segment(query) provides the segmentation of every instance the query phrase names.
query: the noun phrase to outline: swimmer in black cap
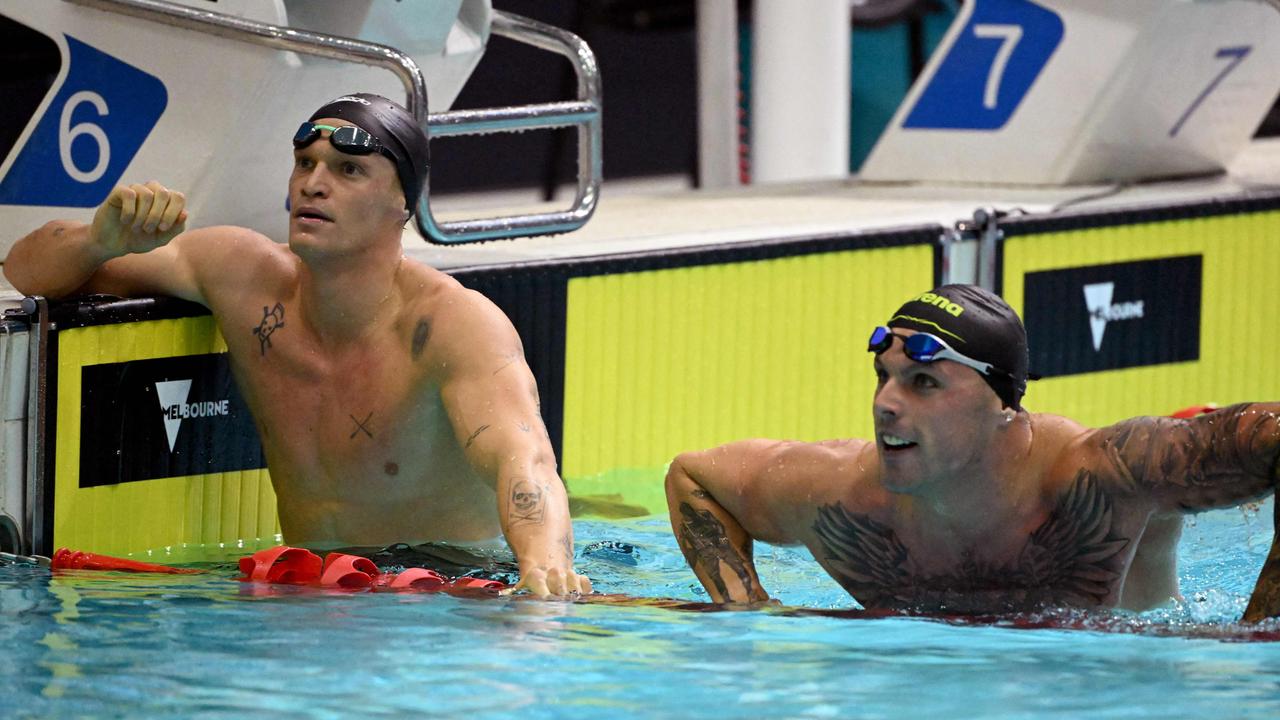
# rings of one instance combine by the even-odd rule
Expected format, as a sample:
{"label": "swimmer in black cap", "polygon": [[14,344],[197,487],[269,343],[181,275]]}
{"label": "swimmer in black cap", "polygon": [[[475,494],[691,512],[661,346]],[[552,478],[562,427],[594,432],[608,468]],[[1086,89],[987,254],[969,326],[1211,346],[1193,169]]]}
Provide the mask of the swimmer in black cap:
{"label": "swimmer in black cap", "polygon": [[[409,112],[398,104],[378,95],[358,93],[337,98],[318,109],[298,130],[293,141],[295,148],[305,148],[328,130],[330,143],[336,148],[351,154],[379,153],[393,162],[405,200],[405,208],[413,214],[428,176],[429,162],[428,138]],[[340,128],[322,124],[324,119],[337,119],[350,123]]]}
{"label": "swimmer in black cap", "polygon": [[494,304],[446,275],[404,256],[401,236],[427,179],[427,138],[404,107],[378,95],[350,94],[324,104],[293,136],[294,167],[289,182],[290,226],[287,247],[249,229],[223,226],[186,230],[185,196],[155,183],[116,187],[89,224],[53,221],[16,243],[3,268],[13,286],[25,293],[55,297],[98,292],[127,296],[165,294],[202,303],[213,312],[226,343],[237,382],[256,419],[273,483],[285,542],[320,549],[442,542],[486,545],[501,533],[518,558],[519,587],[539,595],[590,592],[590,581],[573,570],[573,538],[566,493],[537,407],[537,389],[513,325]]}
{"label": "swimmer in black cap", "polygon": [[[875,439],[802,442],[747,440],[676,457],[667,474],[667,494],[673,530],[691,567],[714,601],[767,601],[752,560],[752,541],[805,544],[822,567],[864,607],[908,611],[987,614],[1055,606],[1148,608],[1177,596],[1176,547],[1183,513],[1241,504],[1274,491],[1280,454],[1280,404],[1236,405],[1192,419],[1140,417],[1099,429],[1089,429],[1065,418],[1028,412],[1021,404],[1029,375],[1026,335],[1018,316],[1000,297],[974,286],[947,285],[911,298],[869,335],[877,383],[874,403]],[[1277,544],[1244,618],[1254,621],[1280,614],[1280,548]]]}

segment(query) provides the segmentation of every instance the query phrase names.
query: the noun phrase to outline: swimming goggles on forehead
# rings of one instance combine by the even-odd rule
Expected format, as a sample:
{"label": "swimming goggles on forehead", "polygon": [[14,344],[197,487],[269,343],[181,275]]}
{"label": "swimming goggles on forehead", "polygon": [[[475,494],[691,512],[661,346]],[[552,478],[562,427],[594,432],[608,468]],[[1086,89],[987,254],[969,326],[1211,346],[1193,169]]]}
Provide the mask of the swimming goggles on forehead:
{"label": "swimming goggles on forehead", "polygon": [[299,127],[293,138],[294,149],[301,149],[310,145],[322,136],[322,131],[329,131],[328,140],[333,147],[343,153],[353,155],[366,155],[376,153],[388,154],[380,141],[367,131],[357,126],[349,125],[338,127],[310,122],[304,122]]}
{"label": "swimming goggles on forehead", "polygon": [[950,360],[971,368],[984,375],[998,374],[1008,376],[1012,374],[989,363],[978,361],[962,354],[952,348],[943,340],[929,333],[919,332],[909,336],[895,333],[888,327],[880,326],[874,329],[868,343],[868,351],[880,355],[891,347],[895,337],[902,340],[904,352],[909,359],[921,363],[930,363],[940,360]]}

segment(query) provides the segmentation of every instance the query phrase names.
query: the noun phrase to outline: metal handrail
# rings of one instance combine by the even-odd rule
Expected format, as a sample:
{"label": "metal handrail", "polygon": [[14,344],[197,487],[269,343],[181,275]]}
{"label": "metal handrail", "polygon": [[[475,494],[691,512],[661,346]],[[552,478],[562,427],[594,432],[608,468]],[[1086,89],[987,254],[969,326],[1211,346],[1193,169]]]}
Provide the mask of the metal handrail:
{"label": "metal handrail", "polygon": [[428,112],[427,91],[422,72],[413,58],[392,47],[364,41],[263,23],[208,10],[191,8],[163,0],[63,0],[70,3],[271,48],[382,67],[392,71],[406,87],[406,105],[429,138],[575,126],[579,129],[578,186],[573,206],[567,211],[444,222],[436,222],[429,205],[429,173],[416,213],[416,226],[426,240],[445,245],[513,237],[567,232],[582,226],[592,215],[597,204],[601,174],[600,81],[594,55],[586,43],[572,33],[516,15],[494,10],[491,29],[494,34],[563,55],[572,62],[578,81],[578,102],[559,102],[489,109],[451,111],[433,114]]}
{"label": "metal handrail", "polygon": [[406,108],[422,122],[428,114],[426,85],[421,70],[411,57],[394,48],[374,43],[263,23],[218,12],[187,7],[163,0],[64,0],[72,4],[157,22],[179,28],[205,32],[217,36],[258,45],[339,60],[354,61],[387,68],[400,78],[405,87],[407,99]]}
{"label": "metal handrail", "polygon": [[598,199],[602,170],[601,147],[601,91],[599,73],[594,54],[583,40],[572,33],[516,15],[495,11],[491,27],[494,34],[562,55],[572,62],[577,79],[577,101],[540,104],[481,110],[461,110],[430,115],[430,133],[434,137],[576,126],[578,133],[578,183],[574,202],[569,211],[446,222],[436,222],[430,208],[430,196],[425,187],[418,206],[417,225],[423,236],[436,243],[455,244],[519,236],[569,232],[584,225],[594,212]]}

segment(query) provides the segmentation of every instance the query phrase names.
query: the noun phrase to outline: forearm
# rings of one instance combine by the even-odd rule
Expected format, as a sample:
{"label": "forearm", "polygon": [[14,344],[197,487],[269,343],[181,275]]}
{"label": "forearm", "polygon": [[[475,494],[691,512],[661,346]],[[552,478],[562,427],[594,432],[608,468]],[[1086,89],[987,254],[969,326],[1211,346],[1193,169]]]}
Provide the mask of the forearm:
{"label": "forearm", "polygon": [[10,251],[4,263],[4,275],[18,291],[30,295],[42,295],[54,298],[66,297],[85,285],[101,265],[113,256],[92,240],[90,225],[68,221],[52,221],[17,242]]}
{"label": "forearm", "polygon": [[753,539],[738,521],[706,491],[693,474],[677,459],[668,471],[666,490],[672,528],[686,560],[713,600],[717,602],[752,602],[770,599],[759,580],[753,559]]}
{"label": "forearm", "polygon": [[573,564],[573,536],[565,487],[551,463],[538,459],[524,462],[512,459],[500,468],[496,490],[498,495],[500,522],[505,536],[521,567],[522,575],[535,568],[570,570]]}
{"label": "forearm", "polygon": [[[1280,617],[1280,498],[1273,500],[1273,541],[1268,555],[1261,569],[1242,619],[1246,622],[1259,622],[1267,618]],[[1273,487],[1280,485],[1280,459],[1272,468]]]}
{"label": "forearm", "polygon": [[1261,570],[1248,604],[1242,618],[1246,622],[1259,622],[1268,618],[1280,616],[1280,533],[1275,532],[1280,526],[1280,502],[1276,502],[1273,523],[1273,542],[1268,556]]}

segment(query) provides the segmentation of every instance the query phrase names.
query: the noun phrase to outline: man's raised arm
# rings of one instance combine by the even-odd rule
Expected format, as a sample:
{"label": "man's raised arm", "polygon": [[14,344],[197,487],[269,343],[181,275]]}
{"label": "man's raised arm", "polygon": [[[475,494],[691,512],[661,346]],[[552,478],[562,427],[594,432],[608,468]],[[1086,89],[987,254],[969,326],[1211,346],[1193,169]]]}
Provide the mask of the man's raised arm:
{"label": "man's raised arm", "polygon": [[[1159,509],[1190,512],[1237,505],[1272,495],[1280,479],[1280,403],[1256,403],[1230,406],[1186,421],[1167,418],[1135,418],[1094,432],[1094,438],[1119,469],[1130,477],[1137,493],[1149,493]],[[1257,582],[1243,620],[1252,622],[1280,615],[1280,545],[1273,536],[1272,550]]]}
{"label": "man's raised arm", "polygon": [[539,410],[536,383],[526,362],[519,337],[503,313],[480,294],[467,290],[459,290],[447,314],[437,317],[428,342],[436,344],[435,359],[442,364],[440,394],[456,434],[472,467],[496,489],[500,525],[520,567],[520,587],[540,596],[591,592],[591,581],[573,571],[573,535],[566,490],[556,470],[554,454]]}
{"label": "man's raised arm", "polygon": [[25,294],[62,298],[77,292],[107,292],[124,295],[146,292],[160,292],[190,299],[197,293],[191,275],[162,252],[141,261],[141,254],[167,247],[169,242],[184,231],[187,214],[183,194],[153,183],[115,187],[96,212],[91,225],[70,221],[52,221],[18,241],[11,250],[4,263],[4,274],[16,289]]}
{"label": "man's raised arm", "polygon": [[793,503],[787,488],[793,485],[794,475],[805,463],[790,465],[782,459],[790,448],[803,453],[809,449],[802,444],[762,440],[746,440],[699,452],[682,453],[673,460],[666,476],[666,493],[673,532],[689,565],[715,602],[758,602],[770,599],[758,577],[753,558],[753,540],[782,544],[797,542],[795,535],[779,519]]}

